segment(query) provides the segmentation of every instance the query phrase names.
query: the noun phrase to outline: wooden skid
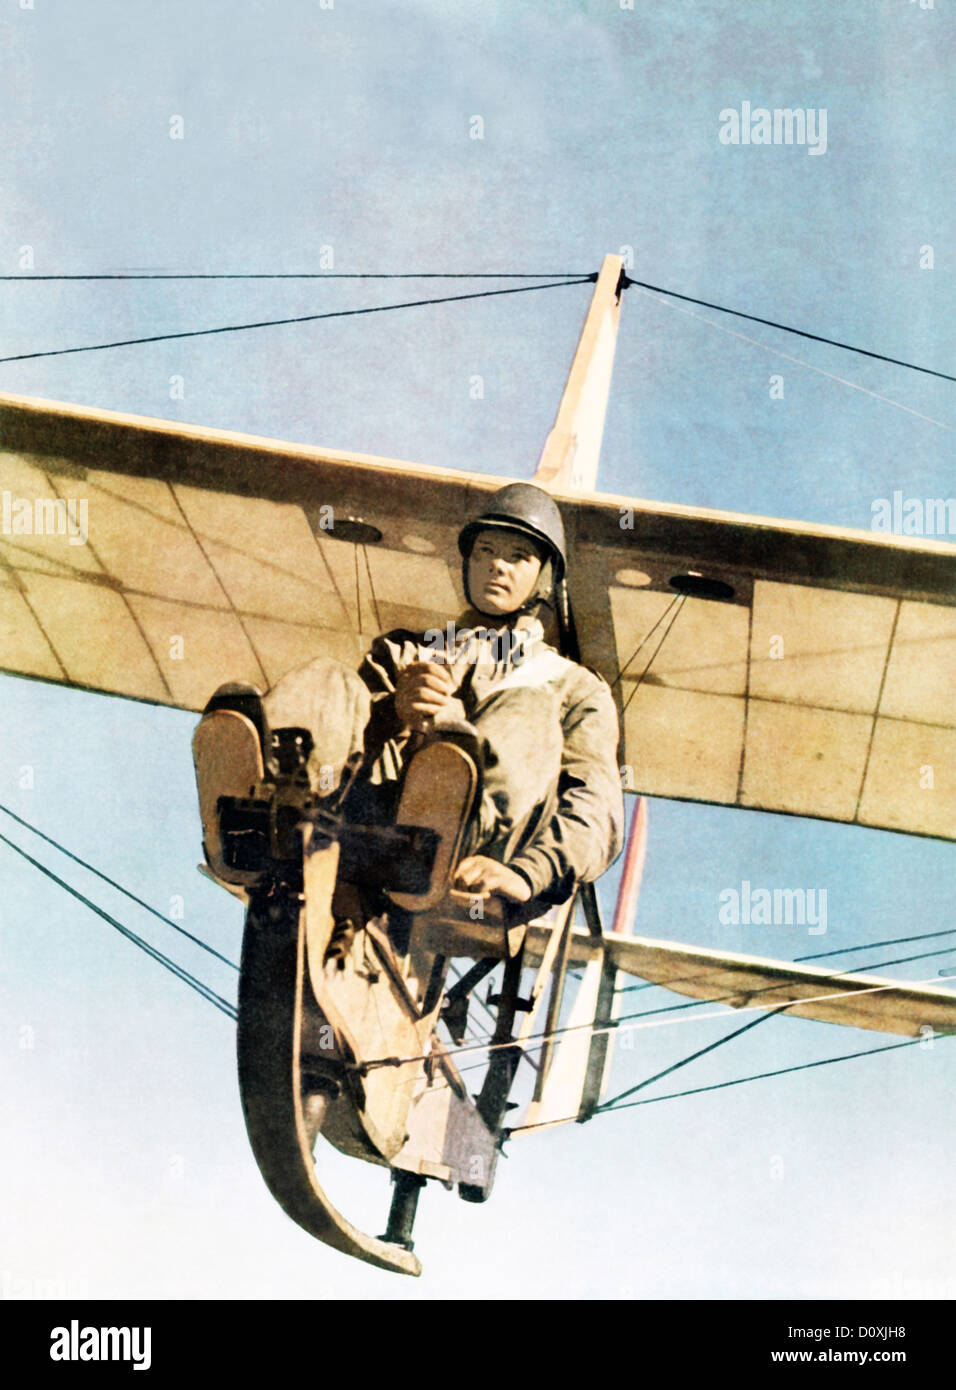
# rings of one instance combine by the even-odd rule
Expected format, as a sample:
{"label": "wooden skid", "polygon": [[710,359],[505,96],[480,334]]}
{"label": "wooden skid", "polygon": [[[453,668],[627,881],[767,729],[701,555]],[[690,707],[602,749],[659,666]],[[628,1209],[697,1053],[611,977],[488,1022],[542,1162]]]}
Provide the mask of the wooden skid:
{"label": "wooden skid", "polygon": [[294,895],[284,893],[269,901],[254,900],[247,915],[241,964],[237,1042],[240,1088],[248,1135],[258,1165],[270,1191],[289,1216],[312,1235],[333,1248],[382,1269],[418,1276],[421,1264],[412,1252],[359,1231],[334,1208],[317,1179],[302,1098],[302,1019],[306,973],[304,916]]}
{"label": "wooden skid", "polygon": [[360,1233],[332,1205],[320,1187],[311,1150],[317,1133],[348,1156],[446,1183],[465,1183],[487,1196],[493,1182],[497,1149],[495,1134],[484,1124],[457,1071],[434,1034],[442,992],[424,1013],[402,977],[401,966],[382,927],[374,920],[334,941],[333,896],[337,888],[338,847],[334,844],[311,850],[306,833],[303,895],[281,890],[270,897],[254,896],[247,918],[240,979],[238,1043],[240,1086],[250,1143],[267,1186],[288,1215],[312,1235],[341,1252],[394,1272],[419,1274],[420,1262],[402,1246]]}

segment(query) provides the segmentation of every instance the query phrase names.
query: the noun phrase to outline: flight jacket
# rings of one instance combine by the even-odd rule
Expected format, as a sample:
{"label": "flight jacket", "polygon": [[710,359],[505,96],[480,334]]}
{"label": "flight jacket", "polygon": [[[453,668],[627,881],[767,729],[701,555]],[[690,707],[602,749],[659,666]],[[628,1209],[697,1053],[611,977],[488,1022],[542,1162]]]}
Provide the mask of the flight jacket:
{"label": "flight jacket", "polygon": [[435,720],[436,729],[465,720],[480,738],[483,752],[482,787],[476,832],[467,852],[485,854],[506,864],[528,882],[533,895],[554,903],[566,900],[577,882],[594,882],[620,853],[624,821],[623,797],[617,759],[620,724],[609,685],[593,671],[561,655],[544,641],[538,623],[526,631],[509,623],[498,629],[447,628],[416,632],[400,628],[377,638],[358,671],[371,696],[371,715],[365,731],[365,760],[371,782],[397,782],[405,762],[407,738],[394,709],[397,678],[410,663],[438,658],[452,667],[457,691]]}

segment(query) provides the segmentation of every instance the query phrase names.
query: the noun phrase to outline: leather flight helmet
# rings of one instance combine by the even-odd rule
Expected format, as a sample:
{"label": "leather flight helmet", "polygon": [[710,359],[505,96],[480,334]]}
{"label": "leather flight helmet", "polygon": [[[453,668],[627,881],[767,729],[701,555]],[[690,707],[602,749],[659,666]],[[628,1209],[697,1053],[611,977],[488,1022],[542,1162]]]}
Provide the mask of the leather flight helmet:
{"label": "leather flight helmet", "polygon": [[507,485],[493,495],[480,513],[463,527],[459,535],[459,549],[464,559],[468,558],[476,535],[479,531],[490,528],[498,528],[522,532],[544,545],[552,562],[554,584],[560,584],[566,572],[566,551],[564,530],[560,512],[552,497],[544,490],[530,483],[519,482]]}

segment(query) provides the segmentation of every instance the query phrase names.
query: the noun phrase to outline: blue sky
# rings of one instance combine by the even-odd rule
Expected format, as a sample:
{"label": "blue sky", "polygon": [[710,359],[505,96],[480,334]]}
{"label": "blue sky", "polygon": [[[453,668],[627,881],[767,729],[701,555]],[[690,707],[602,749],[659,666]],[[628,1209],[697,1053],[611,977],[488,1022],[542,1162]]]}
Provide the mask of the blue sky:
{"label": "blue sky", "polygon": [[[326,246],[338,271],[593,271],[606,251],[633,248],[634,277],[950,372],[953,364],[953,278],[952,11],[895,0],[865,6],[599,3],[262,3],[171,0],[154,10],[105,1],[39,0],[0,18],[4,147],[0,157],[0,273],[15,274],[27,245],[37,272],[315,270]],[[953,1140],[952,1062],[945,1042],[642,1108],[512,1144],[490,1204],[474,1208],[429,1187],[416,1231],[426,1274],[415,1284],[342,1260],[288,1223],[261,1184],[242,1131],[229,1022],[0,845],[4,1122],[0,1294],[54,1282],[102,1297],[952,1297],[956,1290],[948,1162]],[[551,422],[589,295],[581,286],[401,312],[0,365],[0,390],[516,477],[529,476]],[[953,385],[631,289],[625,299],[599,484],[613,493],[866,528],[875,498],[952,492]],[[639,933],[786,958],[951,926],[951,849],[915,838],[715,808],[653,802]],[[241,910],[200,876],[187,714],[2,678],[0,800],[165,911],[181,895],[187,927],[237,959]],[[0,284],[0,355],[425,297],[428,282],[288,282]],[[850,1051],[885,1040],[803,1020],[774,1020],[674,1077],[689,1087]],[[828,889],[828,933],[719,924],[719,893],[742,882]],[[828,151],[719,144],[719,113],[742,103],[828,110]],[[619,1090],[727,1031],[732,1020],[640,1031],[615,1062]],[[353,1220],[380,1230],[388,1198],[379,1172],[337,1160],[330,1185]],[[227,994],[235,979],[72,870],[64,875]],[[945,956],[896,968],[901,977],[924,980],[954,962]],[[770,399],[770,374],[784,375],[784,399]],[[36,853],[25,831],[0,829]]]}

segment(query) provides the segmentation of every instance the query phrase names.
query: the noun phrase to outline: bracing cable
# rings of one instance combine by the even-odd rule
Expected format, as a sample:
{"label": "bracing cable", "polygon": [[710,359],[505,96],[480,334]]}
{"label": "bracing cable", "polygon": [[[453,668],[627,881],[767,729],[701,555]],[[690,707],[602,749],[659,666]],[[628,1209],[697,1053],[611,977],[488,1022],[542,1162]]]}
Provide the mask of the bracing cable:
{"label": "bracing cable", "polygon": [[0,833],[0,840],[55,883],[110,925],[126,938],[213,1005],[228,1017],[235,1021],[237,1016],[236,1008],[163,953],[121,923],[115,918],[5,836]]}
{"label": "bracing cable", "polygon": [[[615,1109],[625,1109],[640,1105],[718,1090],[756,1080],[764,1079],[833,1064],[844,1061],[878,1054],[897,1049],[926,1043],[927,1038],[921,1037],[841,1055],[742,1077],[674,1093],[647,1098],[606,1109],[602,1106],[597,1113],[604,1114],[611,1113]],[[937,1033],[937,1037],[951,1036]]]}
{"label": "bracing cable", "polygon": [[96,876],[152,915],[165,925],[171,928],[236,971],[240,967],[213,947],[171,919],[167,917],[121,884],[68,849],[52,837],[46,834],[1,803],[0,811],[53,847],[68,858]]}
{"label": "bracing cable", "polygon": [[[54,274],[0,274],[0,282],[13,283],[42,282],[144,281],[209,281],[424,280],[545,279],[577,284],[596,281],[596,273],[569,272],[527,273],[519,272],[318,272],[133,272]],[[949,381],[956,381],[956,376],[883,354],[774,320],[636,279],[625,272],[621,288],[632,286],[720,312],[857,354]],[[255,324],[228,328],[198,331],[205,333],[235,331],[247,327],[272,326]],[[98,347],[125,346],[128,342],[83,348],[59,350],[63,352],[94,350]],[[27,357],[57,355],[53,353],[23,354]],[[151,338],[130,340],[135,343],[162,340]],[[172,334],[161,337],[198,336],[194,334]],[[307,321],[299,319],[275,321],[279,323]],[[419,303],[448,302],[443,299]],[[3,357],[0,361],[23,360]],[[527,286],[526,288],[545,288],[549,286]],[[374,310],[349,311],[355,314]],[[309,317],[332,317],[337,315],[321,315]],[[452,298],[469,298],[474,296],[456,296]],[[408,306],[382,306],[386,308]]]}
{"label": "bracing cable", "polygon": [[[669,1005],[624,1016],[618,1021],[622,1023],[655,1015],[678,1012],[711,1003],[720,1003],[740,996],[740,989],[707,999],[694,999],[675,1005]],[[893,965],[912,962],[937,956],[951,954],[954,948],[949,946],[935,951],[921,953],[886,961],[868,963],[864,966],[835,973],[834,979],[844,975],[853,975],[858,970],[868,970],[884,968]],[[778,984],[771,984],[749,990],[748,997],[753,998],[764,992],[779,988]],[[672,988],[674,982],[657,986],[652,983],[638,988]],[[911,983],[906,981],[893,981],[893,986]]]}
{"label": "bracing cable", "polygon": [[775,1014],[767,1013],[748,1020],[745,1024],[717,1040],[697,1050],[626,1090],[599,1107],[600,1110],[609,1109],[639,1091],[708,1053],[713,1051],[753,1028],[768,1021]]}
{"label": "bracing cable", "polygon": [[102,343],[16,354],[0,358],[0,363],[20,361],[105,350],[121,347],[230,333],[364,315],[440,304],[538,291],[592,282],[590,276],[584,278],[490,290],[352,309],[329,311],[321,313],[145,336]]}
{"label": "bracing cable", "polygon": [[[523,1046],[539,1045],[549,1041],[583,1033],[592,1036],[627,1033],[641,1029],[727,1018],[724,1010],[677,1019],[650,1019],[649,1014],[669,1013],[706,1002],[713,1003],[721,1000],[696,1001],[666,1009],[648,1011],[648,1015],[632,1016],[640,1021],[628,1019],[615,1020],[600,1026],[590,1023],[559,1027],[547,1032],[532,1034],[524,1040]],[[936,977],[925,980],[909,981],[887,980],[859,989],[830,991],[819,995],[804,996],[772,1003],[747,1003],[734,1010],[739,1015],[770,1010],[770,1016],[792,1008],[849,998],[857,999],[870,994],[877,994],[898,989],[936,983]],[[362,1073],[381,1067],[400,1067],[423,1060],[429,1055],[424,1053],[402,1058],[395,1056],[378,1058],[355,1064],[353,1069]],[[453,1057],[479,1052],[491,1052],[515,1047],[514,1039],[495,1043],[489,1037],[478,1044],[459,1047],[448,1054]],[[752,990],[754,996],[760,990]]]}
{"label": "bracing cable", "polygon": [[[732,1079],[726,1081],[624,1103],[610,1108],[600,1107],[595,1111],[595,1115],[605,1115],[635,1107],[719,1090],[757,1080],[770,1078],[829,1065],[925,1043],[926,1038],[913,1038],[899,1042],[783,1068]],[[515,1127],[506,1131],[504,1137],[508,1138],[515,1134],[576,1120],[579,1116],[573,1115],[559,1120]]]}
{"label": "bracing cable", "polygon": [[317,272],[238,272],[230,273],[208,272],[183,273],[165,272],[137,272],[54,274],[15,274],[0,275],[0,282],[67,281],[135,281],[139,280],[182,281],[202,280],[206,281],[235,280],[249,281],[272,280],[460,280],[505,279],[561,279],[570,278],[596,280],[595,273],[570,271],[537,273],[506,272],[348,272],[321,271]]}
{"label": "bracing cable", "polygon": [[[794,958],[794,964],[819,960],[866,950],[875,950],[884,947],[956,935],[955,928],[872,942],[825,952],[814,953]],[[645,982],[641,984],[626,986],[615,992],[620,995],[660,987],[651,982]],[[884,964],[903,963],[898,961],[880,963]],[[922,957],[914,956],[905,959],[918,959]],[[864,968],[878,968],[872,965]],[[699,1003],[705,1001],[693,1001]]]}
{"label": "bracing cable", "polygon": [[787,332],[814,341],[837,347],[864,356],[950,381],[956,381],[956,376],[879,353],[759,316],[657,286],[625,276],[624,287],[631,285],[710,309]]}

